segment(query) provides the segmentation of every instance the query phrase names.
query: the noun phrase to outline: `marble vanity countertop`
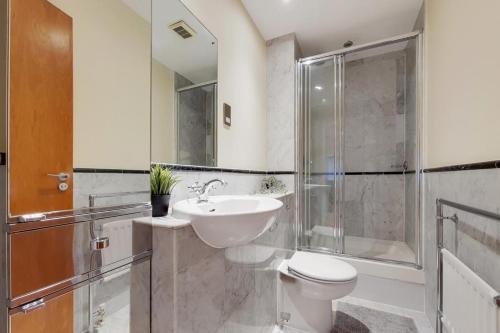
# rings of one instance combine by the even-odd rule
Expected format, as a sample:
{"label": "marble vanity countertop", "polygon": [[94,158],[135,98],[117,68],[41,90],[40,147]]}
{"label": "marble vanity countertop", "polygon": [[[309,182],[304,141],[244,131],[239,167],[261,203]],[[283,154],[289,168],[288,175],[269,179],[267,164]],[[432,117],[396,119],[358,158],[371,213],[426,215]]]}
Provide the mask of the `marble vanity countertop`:
{"label": "marble vanity countertop", "polygon": [[258,196],[270,197],[276,199],[281,199],[293,194],[295,192],[289,191],[288,191],[284,193],[257,193],[253,195]]}
{"label": "marble vanity countertop", "polygon": [[150,224],[154,227],[159,227],[171,229],[178,229],[183,228],[190,225],[192,223],[188,220],[178,219],[169,215],[164,217],[147,217],[135,219],[134,222]]}

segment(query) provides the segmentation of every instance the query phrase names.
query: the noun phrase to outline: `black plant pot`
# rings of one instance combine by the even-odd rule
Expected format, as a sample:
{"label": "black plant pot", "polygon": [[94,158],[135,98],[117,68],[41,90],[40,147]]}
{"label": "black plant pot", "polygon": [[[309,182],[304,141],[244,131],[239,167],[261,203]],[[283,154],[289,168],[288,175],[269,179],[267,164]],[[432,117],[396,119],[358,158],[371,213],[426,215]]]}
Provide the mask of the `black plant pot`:
{"label": "black plant pot", "polygon": [[170,196],[169,194],[163,195],[156,195],[152,194],[151,196],[152,210],[152,216],[155,217],[159,217],[166,216],[168,213],[169,206]]}

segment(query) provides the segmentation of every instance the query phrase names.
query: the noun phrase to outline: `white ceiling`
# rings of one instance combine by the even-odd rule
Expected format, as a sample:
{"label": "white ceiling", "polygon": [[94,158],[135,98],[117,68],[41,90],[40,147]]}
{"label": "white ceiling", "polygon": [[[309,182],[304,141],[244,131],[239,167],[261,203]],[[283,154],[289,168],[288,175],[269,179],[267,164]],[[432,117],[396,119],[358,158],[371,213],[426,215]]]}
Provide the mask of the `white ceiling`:
{"label": "white ceiling", "polygon": [[[121,0],[129,7],[149,22],[151,22],[151,11],[152,13],[152,46],[153,58],[172,70],[184,76],[194,83],[200,83],[217,79],[217,40],[185,6],[178,0],[154,0],[150,1],[138,0]],[[192,38],[186,39],[181,38],[178,34],[169,29],[168,26],[182,19],[192,28],[196,31],[196,35]]]}
{"label": "white ceiling", "polygon": [[423,0],[241,0],[266,41],[290,33],[295,33],[304,56],[310,56],[342,48],[345,41],[351,40],[357,45],[382,39],[412,31]]}

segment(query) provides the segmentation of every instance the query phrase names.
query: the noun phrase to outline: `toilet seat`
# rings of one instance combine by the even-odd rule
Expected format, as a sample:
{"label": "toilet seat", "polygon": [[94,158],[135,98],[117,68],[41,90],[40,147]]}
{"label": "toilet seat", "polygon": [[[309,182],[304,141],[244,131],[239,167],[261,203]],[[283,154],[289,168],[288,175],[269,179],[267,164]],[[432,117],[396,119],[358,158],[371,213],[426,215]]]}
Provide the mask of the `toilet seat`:
{"label": "toilet seat", "polygon": [[322,283],[332,283],[330,284],[350,282],[357,279],[357,271],[353,266],[330,255],[311,253],[300,251],[296,251],[288,263],[288,270],[293,274],[310,281]]}

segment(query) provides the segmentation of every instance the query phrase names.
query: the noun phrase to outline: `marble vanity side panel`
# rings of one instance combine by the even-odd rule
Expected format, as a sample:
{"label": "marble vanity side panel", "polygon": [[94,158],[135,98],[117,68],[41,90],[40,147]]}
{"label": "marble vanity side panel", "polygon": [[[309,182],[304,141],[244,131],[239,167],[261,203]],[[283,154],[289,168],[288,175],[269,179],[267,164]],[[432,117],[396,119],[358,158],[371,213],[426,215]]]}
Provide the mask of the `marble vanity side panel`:
{"label": "marble vanity side panel", "polygon": [[[73,174],[74,180],[73,203],[75,208],[89,207],[89,195],[93,194],[106,193],[132,192],[137,191],[149,191],[149,174],[133,173],[98,173],[76,172]],[[96,206],[116,205],[129,203],[146,202],[150,200],[149,194],[138,194],[128,196],[109,198],[96,199]]]}
{"label": "marble vanity side panel", "polygon": [[151,261],[148,260],[138,264],[132,265],[130,272],[129,289],[130,287],[130,332],[140,332],[142,331],[151,332],[151,317],[152,311],[150,299],[151,291]]}
{"label": "marble vanity side panel", "polygon": [[[484,170],[477,170],[431,173],[424,173],[425,188],[424,197],[425,201],[424,212],[424,267],[426,275],[426,313],[433,325],[435,325],[437,284],[436,265],[436,199],[441,198],[490,211],[500,214],[500,169],[488,169]],[[455,243],[455,232],[453,226],[448,223],[444,231],[446,247],[453,251],[456,243],[458,258],[466,264],[494,288],[500,290],[500,240],[500,223],[449,208],[445,208],[445,215],[457,214],[459,218],[459,225],[458,238]]]}
{"label": "marble vanity side panel", "polygon": [[[224,250],[216,250],[210,254],[203,257],[197,256],[194,262],[184,261],[185,264],[182,269],[178,269],[175,275],[175,280],[176,332],[181,333],[215,333],[222,326],[223,322],[225,295],[225,273]],[[194,247],[199,251],[207,246],[193,234],[192,228],[188,227],[177,230],[179,237],[177,240],[176,251],[180,262],[183,255],[181,248]],[[179,235],[184,233],[192,235]]]}
{"label": "marble vanity side panel", "polygon": [[151,281],[152,313],[152,333],[174,333],[176,320],[175,311],[175,294],[174,290],[175,258],[175,230],[161,227],[154,227],[153,232],[153,249]]}
{"label": "marble vanity side panel", "polygon": [[268,125],[267,136],[267,151],[268,167],[272,170],[294,170],[295,157],[294,150],[295,104],[295,77],[296,43],[295,34],[289,34],[284,36],[276,38],[267,42],[267,110],[267,121]]}

